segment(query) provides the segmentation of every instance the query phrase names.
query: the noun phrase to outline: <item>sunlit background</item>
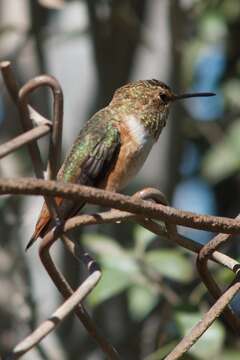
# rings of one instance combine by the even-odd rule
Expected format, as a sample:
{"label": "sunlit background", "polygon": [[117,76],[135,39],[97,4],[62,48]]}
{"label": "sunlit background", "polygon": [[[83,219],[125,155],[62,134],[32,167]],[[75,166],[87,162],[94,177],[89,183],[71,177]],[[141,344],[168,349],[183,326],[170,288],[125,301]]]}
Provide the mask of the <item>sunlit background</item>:
{"label": "sunlit background", "polygon": [[[60,82],[64,93],[64,105],[63,158],[83,124],[95,111],[108,104],[115,89],[131,80],[155,78],[165,82],[177,93],[189,91],[209,91],[217,93],[215,97],[190,99],[174,105],[167,125],[141,171],[124,193],[131,194],[144,187],[154,186],[164,192],[172,206],[200,213],[233,217],[239,213],[240,193],[239,179],[240,157],[240,49],[239,45],[240,23],[240,0],[85,0],[80,1],[54,0],[0,0],[0,60],[11,60],[16,77],[20,84],[41,73],[53,74]],[[87,300],[87,306],[101,330],[120,352],[122,359],[161,360],[168,353],[209,307],[211,299],[195,270],[195,256],[133,224],[116,224],[75,231],[74,236],[102,265],[103,279]],[[32,233],[42,202],[38,197],[7,197],[0,198],[0,331],[0,353],[6,353],[53,311],[62,301],[40,264],[36,246],[25,255],[24,248]],[[37,348],[24,355],[26,360],[105,359],[75,317],[71,316]],[[185,359],[240,359],[240,343],[223,322],[218,320],[190,351]],[[17,112],[1,79],[0,98],[0,117],[1,143],[19,134],[21,130]],[[0,177],[33,176],[33,171],[26,149],[21,149],[0,161]],[[69,279],[76,287],[86,274],[60,244],[55,247],[55,257]],[[51,117],[51,99],[48,91],[36,93],[31,99],[36,108],[46,116]],[[214,234],[180,227],[180,232],[198,242],[206,243]],[[224,285],[231,283],[232,274],[216,265],[211,266],[218,282]],[[225,250],[231,256],[238,258],[239,246],[236,238]],[[47,156],[47,141],[41,139],[40,143],[43,159]]]}

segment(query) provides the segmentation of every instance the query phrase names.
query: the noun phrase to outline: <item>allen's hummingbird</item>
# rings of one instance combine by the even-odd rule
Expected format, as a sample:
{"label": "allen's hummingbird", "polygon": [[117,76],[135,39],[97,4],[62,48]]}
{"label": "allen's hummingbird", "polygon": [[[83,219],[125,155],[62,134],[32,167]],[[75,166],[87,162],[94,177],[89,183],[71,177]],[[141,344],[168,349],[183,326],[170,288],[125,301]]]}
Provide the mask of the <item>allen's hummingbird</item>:
{"label": "allen's hummingbird", "polygon": [[[57,175],[57,180],[91,186],[112,191],[120,191],[137,173],[145,161],[153,145],[157,141],[162,130],[166,124],[170,104],[176,100],[191,97],[210,96],[214,93],[198,93],[175,95],[169,87],[159,80],[145,80],[130,83],[116,90],[109,105],[96,113],[85,125],[78,136]],[[42,209],[33,235],[26,248],[27,250],[38,237],[42,237],[54,226],[54,222],[45,203]],[[67,219],[77,213],[84,204],[56,197],[56,202],[60,209],[63,219]]]}

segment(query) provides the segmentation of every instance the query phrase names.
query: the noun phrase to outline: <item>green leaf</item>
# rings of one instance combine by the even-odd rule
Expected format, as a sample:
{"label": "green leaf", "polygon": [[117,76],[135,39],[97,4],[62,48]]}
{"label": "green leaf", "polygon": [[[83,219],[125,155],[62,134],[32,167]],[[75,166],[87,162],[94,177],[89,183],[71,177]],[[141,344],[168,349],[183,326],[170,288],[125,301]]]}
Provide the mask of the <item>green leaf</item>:
{"label": "green leaf", "polygon": [[225,37],[227,30],[226,24],[223,17],[216,13],[208,13],[204,16],[202,18],[200,22],[200,30],[201,38],[207,40],[209,44],[210,41],[211,42],[215,43],[217,41],[221,40]]}
{"label": "green leaf", "polygon": [[105,256],[109,254],[110,255],[117,255],[122,254],[123,250],[115,240],[110,237],[95,233],[86,233],[88,234],[84,234],[81,238],[81,241],[85,247],[86,247],[92,252],[100,256],[104,255]]}
{"label": "green leaf", "polygon": [[131,275],[134,276],[139,274],[140,273],[138,264],[134,258],[131,254],[127,252],[123,252],[117,256],[115,255],[111,256],[113,255],[102,256],[100,260],[101,264],[106,268],[121,271],[129,276]]}
{"label": "green leaf", "polygon": [[224,268],[222,267],[217,270],[219,271],[216,271],[215,277],[217,281],[218,284],[226,285],[230,284],[233,280],[235,276],[234,273],[227,268]]}
{"label": "green leaf", "polygon": [[[210,327],[202,336],[193,346],[189,351],[189,353],[195,356],[200,359],[219,358],[220,352],[223,346],[224,341],[225,337],[225,331],[223,325],[219,321],[215,321]],[[182,337],[189,333],[193,326],[195,326],[201,318],[201,315],[198,313],[193,313],[179,312],[175,314],[175,316],[177,325]]]}
{"label": "green leaf", "polygon": [[139,268],[134,257],[133,256],[132,252],[126,250],[120,247],[118,243],[110,237],[104,236],[97,234],[94,233],[90,234],[85,234],[82,239],[83,244],[92,252],[98,255],[98,260],[104,269],[109,269],[121,271],[129,275],[130,273],[135,275],[139,273]]}
{"label": "green leaf", "polygon": [[97,286],[93,291],[88,298],[91,305],[94,306],[127,289],[133,282],[135,278],[139,273],[139,268],[132,254],[119,246],[114,240],[109,237],[100,235],[95,233],[88,233],[83,236],[82,241],[85,246],[92,252],[96,254],[103,270],[103,274],[102,278]]}
{"label": "green leaf", "polygon": [[109,269],[105,269],[103,272],[102,277],[100,281],[96,287],[90,294],[88,297],[88,300],[91,306],[96,306],[110,298],[120,293],[128,288],[131,284],[131,280],[128,275],[128,274],[117,270]]}
{"label": "green leaf", "polygon": [[140,321],[144,319],[148,315],[158,302],[159,300],[159,294],[157,294],[151,289],[147,287],[141,286],[133,286],[129,289],[128,294],[128,304],[130,313],[133,319],[136,320]]}
{"label": "green leaf", "polygon": [[134,227],[134,231],[135,247],[137,252],[139,253],[143,253],[149,244],[153,241],[155,236],[154,235],[152,232],[143,227],[139,225],[137,225]]}
{"label": "green leaf", "polygon": [[183,282],[183,283],[188,282],[193,278],[193,272],[192,267],[188,259],[182,254],[179,251],[171,249],[164,249],[162,250],[158,250],[150,251],[145,255],[144,259],[147,265],[151,266],[154,269],[161,274],[167,277],[176,281]]}

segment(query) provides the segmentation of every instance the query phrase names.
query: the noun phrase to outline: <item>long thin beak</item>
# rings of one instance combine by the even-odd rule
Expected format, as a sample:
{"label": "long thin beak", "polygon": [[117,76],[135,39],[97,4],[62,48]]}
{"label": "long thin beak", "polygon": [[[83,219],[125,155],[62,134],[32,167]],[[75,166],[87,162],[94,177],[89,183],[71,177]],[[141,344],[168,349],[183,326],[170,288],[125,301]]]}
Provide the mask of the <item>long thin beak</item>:
{"label": "long thin beak", "polygon": [[206,97],[213,96],[217,95],[215,93],[207,92],[201,92],[197,93],[188,93],[179,95],[175,95],[173,99],[174,100],[184,99],[188,98],[197,97]]}

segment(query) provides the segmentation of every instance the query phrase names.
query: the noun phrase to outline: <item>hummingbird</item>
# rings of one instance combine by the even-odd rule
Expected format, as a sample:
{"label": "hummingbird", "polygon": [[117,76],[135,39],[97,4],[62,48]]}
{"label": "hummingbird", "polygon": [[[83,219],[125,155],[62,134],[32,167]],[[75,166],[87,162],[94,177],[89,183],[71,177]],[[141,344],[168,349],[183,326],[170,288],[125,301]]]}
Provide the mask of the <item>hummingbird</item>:
{"label": "hummingbird", "polygon": [[[110,103],[91,117],[84,125],[62,165],[57,175],[57,180],[62,182],[75,183],[99,188],[115,192],[123,189],[138,172],[144,163],[152,147],[157,141],[167,121],[170,106],[175,100],[198,97],[212,96],[216,94],[206,92],[177,95],[163,82],[153,79],[135,81],[123,86],[116,90]],[[26,250],[36,241],[38,237],[43,237],[55,224],[45,202],[44,203],[32,237],[27,245]],[[85,203],[56,197],[55,199],[63,220],[76,215]]]}

